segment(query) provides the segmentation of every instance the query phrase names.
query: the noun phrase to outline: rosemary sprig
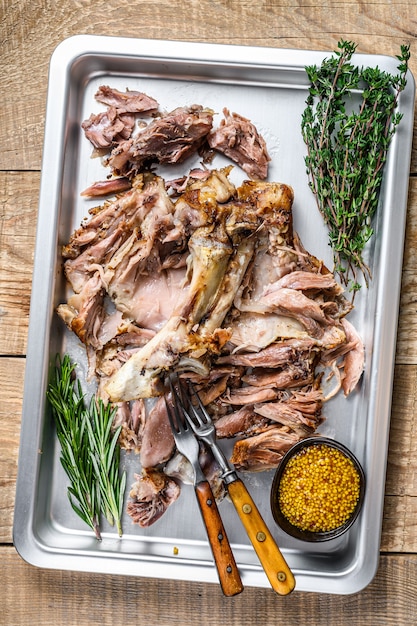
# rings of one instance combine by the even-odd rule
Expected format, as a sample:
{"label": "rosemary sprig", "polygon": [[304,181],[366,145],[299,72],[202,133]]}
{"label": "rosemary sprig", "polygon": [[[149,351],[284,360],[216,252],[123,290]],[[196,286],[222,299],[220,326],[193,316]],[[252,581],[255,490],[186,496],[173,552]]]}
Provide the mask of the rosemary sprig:
{"label": "rosemary sprig", "polygon": [[[307,147],[306,163],[310,186],[315,196],[319,210],[329,230],[329,242],[333,251],[335,270],[343,283],[355,292],[360,288],[357,278],[357,269],[363,274],[367,286],[372,277],[370,269],[364,261],[363,256],[365,245],[373,234],[372,219],[377,209],[384,165],[386,161],[390,142],[403,115],[395,113],[399,95],[406,85],[406,76],[410,55],[409,46],[401,46],[401,54],[397,58],[400,62],[397,75],[393,76],[376,68],[360,68],[349,62],[356,49],[356,44],[341,39],[333,56],[324,60],[320,67],[310,65],[305,68],[311,84],[301,124],[302,134]],[[361,101],[355,111],[353,93]]]}
{"label": "rosemary sprig", "polygon": [[111,405],[105,406],[101,400],[97,401],[93,397],[90,402],[89,413],[92,418],[86,421],[90,448],[91,458],[98,481],[100,496],[100,509],[111,525],[116,524],[119,536],[122,537],[122,529],[121,520],[123,504],[123,499],[126,483],[126,472],[119,476],[120,454],[120,449],[118,445],[118,439],[121,428],[121,424],[112,434],[112,426],[115,410]]}
{"label": "rosemary sprig", "polygon": [[120,449],[118,445],[119,428],[112,432],[114,410],[110,405],[105,406],[101,399],[92,398],[88,407],[85,406],[81,385],[74,375],[74,366],[67,354],[62,359],[58,357],[54,377],[47,390],[47,396],[52,408],[57,434],[61,447],[61,463],[69,479],[68,495],[71,506],[78,516],[93,530],[97,538],[101,541],[100,516],[104,514],[111,524],[116,522],[118,533],[122,536],[121,518],[126,479],[125,472],[120,477]]}

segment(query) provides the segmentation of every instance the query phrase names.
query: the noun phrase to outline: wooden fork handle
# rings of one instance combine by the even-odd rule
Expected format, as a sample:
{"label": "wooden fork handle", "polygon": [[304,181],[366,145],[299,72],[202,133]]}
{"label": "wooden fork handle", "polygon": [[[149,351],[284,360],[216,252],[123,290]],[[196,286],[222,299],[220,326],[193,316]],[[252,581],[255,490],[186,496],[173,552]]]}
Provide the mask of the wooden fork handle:
{"label": "wooden fork handle", "polygon": [[202,481],[195,486],[195,490],[211,548],[218,574],[221,587],[225,596],[233,596],[238,594],[243,591],[243,585],[240,576],[216,503],[210,485],[207,481]]}
{"label": "wooden fork handle", "polygon": [[243,482],[239,478],[228,485],[228,489],[230,497],[243,524],[272,587],[279,595],[288,595],[295,588],[295,579],[281,552],[264,521],[260,513]]}

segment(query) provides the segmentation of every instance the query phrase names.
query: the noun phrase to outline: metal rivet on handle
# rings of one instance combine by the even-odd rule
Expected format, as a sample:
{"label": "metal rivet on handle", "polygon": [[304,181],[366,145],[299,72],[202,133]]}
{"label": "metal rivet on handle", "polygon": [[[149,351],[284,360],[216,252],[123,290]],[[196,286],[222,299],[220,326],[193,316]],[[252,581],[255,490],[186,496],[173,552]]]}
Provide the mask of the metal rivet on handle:
{"label": "metal rivet on handle", "polygon": [[279,582],[285,582],[287,577],[285,573],[286,572],[280,571],[277,574],[277,578]]}
{"label": "metal rivet on handle", "polygon": [[251,513],[252,509],[252,508],[250,504],[244,504],[242,507],[242,511],[246,514],[247,514]]}
{"label": "metal rivet on handle", "polygon": [[257,540],[260,542],[262,542],[266,540],[266,536],[264,532],[260,531],[259,531],[256,536]]}

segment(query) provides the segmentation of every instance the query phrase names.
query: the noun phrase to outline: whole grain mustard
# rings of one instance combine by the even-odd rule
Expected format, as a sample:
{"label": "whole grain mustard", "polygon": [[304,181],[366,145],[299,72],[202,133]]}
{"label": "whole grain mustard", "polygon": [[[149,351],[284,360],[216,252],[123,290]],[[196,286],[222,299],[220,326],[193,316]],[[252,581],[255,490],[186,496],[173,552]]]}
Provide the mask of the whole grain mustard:
{"label": "whole grain mustard", "polygon": [[319,444],[304,448],[289,460],[282,474],[279,493],[279,504],[283,514],[291,524],[304,531],[317,532],[324,532],[333,530],[344,524],[354,511],[360,495],[360,476],[353,462],[339,450],[324,444]]}

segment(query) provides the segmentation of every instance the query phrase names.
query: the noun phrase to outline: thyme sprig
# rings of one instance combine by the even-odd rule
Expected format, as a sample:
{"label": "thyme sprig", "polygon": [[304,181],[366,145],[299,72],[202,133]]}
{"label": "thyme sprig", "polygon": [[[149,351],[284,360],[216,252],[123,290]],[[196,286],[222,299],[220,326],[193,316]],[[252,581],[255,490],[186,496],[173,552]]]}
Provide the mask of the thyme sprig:
{"label": "thyme sprig", "polygon": [[[333,56],[324,60],[320,67],[310,65],[305,68],[311,84],[301,124],[303,138],[307,147],[305,162],[310,186],[315,196],[319,210],[329,230],[329,243],[333,249],[334,268],[343,283],[353,292],[359,289],[357,269],[361,272],[367,286],[372,277],[371,270],[365,262],[363,256],[365,245],[373,234],[372,219],[377,209],[384,165],[386,161],[390,142],[403,115],[396,111],[399,95],[406,85],[406,76],[410,54],[409,46],[401,45],[401,55],[397,56],[399,75],[393,76],[377,68],[359,68],[350,62],[357,46],[352,42],[341,40]],[[358,97],[359,105],[354,107]]]}
{"label": "thyme sprig", "polygon": [[121,518],[126,481],[126,472],[120,473],[120,449],[118,442],[121,426],[112,431],[114,408],[110,405],[105,405],[101,399],[92,398],[88,406],[85,405],[81,384],[74,376],[74,365],[67,354],[62,359],[58,356],[53,379],[48,387],[47,396],[51,406],[56,428],[57,435],[61,448],[61,463],[69,479],[68,496],[71,505],[76,514],[94,531],[97,539],[101,540],[100,518],[103,514],[111,525],[115,523],[120,537],[122,534]]}

